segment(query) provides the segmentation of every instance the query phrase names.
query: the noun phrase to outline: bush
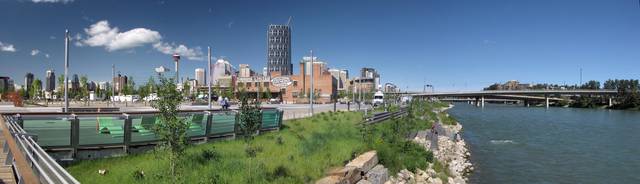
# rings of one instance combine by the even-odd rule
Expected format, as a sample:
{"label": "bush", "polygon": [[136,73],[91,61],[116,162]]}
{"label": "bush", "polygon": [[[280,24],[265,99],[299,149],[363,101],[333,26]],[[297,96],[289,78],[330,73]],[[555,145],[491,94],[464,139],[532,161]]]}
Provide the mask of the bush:
{"label": "bush", "polygon": [[140,180],[144,179],[145,174],[143,173],[145,172],[139,169],[137,169],[132,172],[132,177],[136,180]]}
{"label": "bush", "polygon": [[201,154],[201,158],[203,162],[210,161],[219,161],[221,157],[221,155],[213,148],[208,149],[202,150]]}
{"label": "bush", "polygon": [[267,179],[270,181],[277,180],[275,179],[281,178],[285,178],[290,176],[291,175],[289,169],[286,167],[282,165],[280,165],[273,170],[275,171],[270,172]]}

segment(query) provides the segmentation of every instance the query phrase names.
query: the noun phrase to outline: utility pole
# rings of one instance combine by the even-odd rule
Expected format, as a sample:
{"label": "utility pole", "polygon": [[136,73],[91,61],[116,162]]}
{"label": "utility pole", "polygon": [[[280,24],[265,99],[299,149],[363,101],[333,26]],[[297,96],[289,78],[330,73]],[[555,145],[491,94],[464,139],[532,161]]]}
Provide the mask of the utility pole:
{"label": "utility pole", "polygon": [[313,106],[314,90],[314,63],[313,52],[311,49],[310,53],[311,57],[311,85],[310,83],[311,88],[310,93],[310,110],[312,116],[314,112]]}
{"label": "utility pole", "polygon": [[110,97],[111,99],[110,100],[113,104],[115,108],[115,100],[114,102],[115,90],[115,64],[112,64],[112,82],[111,87],[112,95]]}
{"label": "utility pole", "polygon": [[211,53],[211,49],[212,48],[208,47],[208,62],[207,75],[209,79],[207,82],[208,82],[208,109],[210,109],[212,108],[211,99],[212,101],[211,86]]}
{"label": "utility pole", "polygon": [[583,76],[582,72],[583,74],[583,70],[584,69],[580,68],[580,81],[579,85],[580,87],[583,83],[582,80],[583,82],[582,78],[583,79],[582,75]]}
{"label": "utility pole", "polygon": [[64,95],[65,105],[64,112],[69,112],[68,110],[69,106],[68,97],[68,78],[69,56],[68,57],[69,51],[69,31],[67,30],[65,30],[65,65],[64,74],[65,78],[64,85]]}

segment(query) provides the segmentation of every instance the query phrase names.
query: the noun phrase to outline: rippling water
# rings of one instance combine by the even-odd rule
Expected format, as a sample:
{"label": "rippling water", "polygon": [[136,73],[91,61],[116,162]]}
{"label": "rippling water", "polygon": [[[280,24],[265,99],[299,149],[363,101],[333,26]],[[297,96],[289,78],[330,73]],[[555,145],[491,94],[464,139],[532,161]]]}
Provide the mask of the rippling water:
{"label": "rippling water", "polygon": [[524,107],[512,105],[498,105],[488,104],[483,109],[466,104],[460,103],[448,112],[458,119],[464,128],[463,136],[470,146],[475,171],[470,177],[471,183],[640,183],[640,112],[615,110],[563,108],[549,108]]}

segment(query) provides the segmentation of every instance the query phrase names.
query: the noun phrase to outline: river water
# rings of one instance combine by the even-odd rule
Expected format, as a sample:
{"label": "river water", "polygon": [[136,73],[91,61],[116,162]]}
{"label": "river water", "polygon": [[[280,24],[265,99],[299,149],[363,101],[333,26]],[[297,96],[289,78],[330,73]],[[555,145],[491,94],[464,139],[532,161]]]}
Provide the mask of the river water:
{"label": "river water", "polygon": [[488,104],[482,108],[458,102],[449,112],[463,125],[463,136],[469,145],[475,170],[470,176],[470,183],[627,183],[640,183],[640,112],[634,111],[594,109],[525,107],[513,105],[504,105]]}

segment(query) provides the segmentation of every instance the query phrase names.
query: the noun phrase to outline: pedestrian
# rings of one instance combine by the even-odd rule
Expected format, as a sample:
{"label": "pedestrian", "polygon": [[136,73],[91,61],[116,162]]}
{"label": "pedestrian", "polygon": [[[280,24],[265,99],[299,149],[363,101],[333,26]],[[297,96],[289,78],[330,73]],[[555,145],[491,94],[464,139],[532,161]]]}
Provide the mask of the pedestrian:
{"label": "pedestrian", "polygon": [[225,110],[228,110],[230,106],[229,100],[226,96],[224,99],[225,106]]}

